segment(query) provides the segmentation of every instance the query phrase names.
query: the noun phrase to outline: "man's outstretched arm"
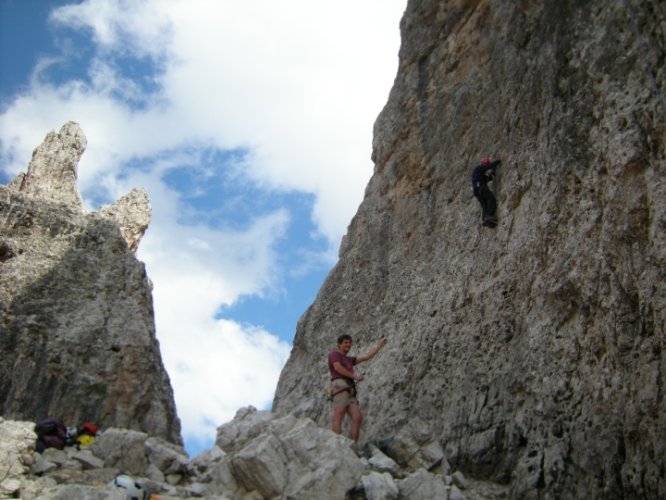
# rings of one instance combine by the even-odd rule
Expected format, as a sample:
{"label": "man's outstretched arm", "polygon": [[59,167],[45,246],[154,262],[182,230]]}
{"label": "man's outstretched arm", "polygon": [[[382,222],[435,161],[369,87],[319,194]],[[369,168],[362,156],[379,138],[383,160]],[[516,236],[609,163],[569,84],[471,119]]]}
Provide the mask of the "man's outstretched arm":
{"label": "man's outstretched arm", "polygon": [[375,356],[386,344],[388,339],[382,338],[378,344],[378,345],[366,353],[357,357],[357,364],[368,360]]}

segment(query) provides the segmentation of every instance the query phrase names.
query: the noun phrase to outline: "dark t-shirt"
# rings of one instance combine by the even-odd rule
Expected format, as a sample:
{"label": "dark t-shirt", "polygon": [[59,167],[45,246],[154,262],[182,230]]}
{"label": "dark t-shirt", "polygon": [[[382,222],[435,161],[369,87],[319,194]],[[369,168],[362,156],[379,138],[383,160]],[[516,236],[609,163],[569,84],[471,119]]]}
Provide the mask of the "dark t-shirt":
{"label": "dark t-shirt", "polygon": [[357,361],[357,357],[353,356],[351,357],[345,355],[339,351],[333,351],[329,353],[328,360],[328,366],[331,376],[331,380],[342,377],[345,378],[344,376],[336,371],[334,367],[334,363],[339,362],[342,366],[348,370],[353,373],[353,367]]}

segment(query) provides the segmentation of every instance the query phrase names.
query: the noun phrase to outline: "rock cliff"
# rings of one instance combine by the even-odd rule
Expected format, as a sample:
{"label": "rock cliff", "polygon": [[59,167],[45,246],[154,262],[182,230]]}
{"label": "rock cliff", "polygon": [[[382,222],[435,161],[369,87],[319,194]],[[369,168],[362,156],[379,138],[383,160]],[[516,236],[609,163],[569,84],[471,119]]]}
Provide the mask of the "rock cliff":
{"label": "rock cliff", "polygon": [[[298,325],[292,352],[280,378],[272,410],[311,417],[322,426],[329,425],[330,409],[322,394],[327,376],[326,357],[341,332],[353,335],[355,353],[363,353],[385,335],[390,342],[375,358],[358,368],[367,378],[358,386],[365,419],[361,440],[388,440],[417,416],[444,449],[451,464],[469,475],[508,484],[511,498],[657,498],[666,497],[666,359],[664,352],[666,309],[666,159],[666,67],[666,7],[659,1],[451,0],[410,0],[401,23],[402,42],[398,73],[387,104],[375,123],[373,147],[374,174],[340,248],[340,259]],[[470,169],[486,154],[504,160],[492,185],[498,200],[499,224],[495,230],[480,226],[480,207],[470,192]]]}
{"label": "rock cliff", "polygon": [[180,427],[169,379],[162,362],[154,325],[151,289],[143,264],[133,254],[150,220],[150,208],[145,190],[134,190],[114,204],[92,213],[84,213],[76,185],[77,165],[87,143],[80,126],[70,121],[58,133],[52,132],[34,152],[27,173],[18,175],[8,186],[0,186],[0,383],[0,416],[36,421],[47,416],[59,417],[72,424],[88,419],[103,427],[115,426],[138,430],[181,444]]}

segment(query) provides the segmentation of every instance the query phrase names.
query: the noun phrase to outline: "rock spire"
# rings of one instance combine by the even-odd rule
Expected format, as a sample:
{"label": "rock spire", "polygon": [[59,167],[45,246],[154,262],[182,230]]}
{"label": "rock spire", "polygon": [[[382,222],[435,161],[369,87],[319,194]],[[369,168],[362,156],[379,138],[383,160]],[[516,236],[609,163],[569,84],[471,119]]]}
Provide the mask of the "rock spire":
{"label": "rock spire", "polygon": [[61,418],[71,425],[87,419],[103,427],[115,426],[138,430],[177,443],[182,442],[171,385],[162,361],[155,331],[151,286],[143,264],[133,255],[150,220],[150,206],[145,190],[135,190],[99,212],[85,213],[76,185],[77,164],[86,146],[85,136],[77,123],[69,122],[56,133],[52,131],[35,151],[26,174],[21,174],[7,186],[0,186],[0,356],[0,416],[37,421],[48,416]]}

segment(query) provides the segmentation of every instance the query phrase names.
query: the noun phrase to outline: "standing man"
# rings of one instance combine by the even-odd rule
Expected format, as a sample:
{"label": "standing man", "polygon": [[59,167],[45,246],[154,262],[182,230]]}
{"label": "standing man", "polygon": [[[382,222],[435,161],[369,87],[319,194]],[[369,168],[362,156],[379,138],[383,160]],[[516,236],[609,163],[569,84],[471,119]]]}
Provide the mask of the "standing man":
{"label": "standing man", "polygon": [[387,342],[386,338],[381,339],[378,345],[366,353],[357,357],[348,355],[352,345],[352,339],[350,335],[344,334],[337,338],[338,349],[328,354],[328,366],[331,377],[331,390],[333,401],[333,409],[332,430],[339,435],[342,429],[342,422],[346,413],[352,418],[352,425],[350,438],[357,443],[363,418],[356,399],[356,382],[364,379],[363,375],[355,374],[353,370],[355,365],[368,360],[375,356],[384,346]]}
{"label": "standing man", "polygon": [[497,206],[495,196],[486,184],[494,178],[495,168],[501,164],[500,160],[491,161],[489,157],[484,157],[480,159],[480,164],[475,167],[472,172],[472,181],[473,193],[481,205],[482,211],[482,221],[483,225],[493,228],[497,226],[497,221],[496,210]]}

